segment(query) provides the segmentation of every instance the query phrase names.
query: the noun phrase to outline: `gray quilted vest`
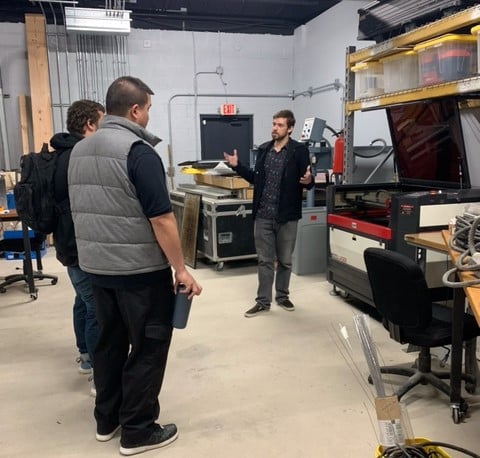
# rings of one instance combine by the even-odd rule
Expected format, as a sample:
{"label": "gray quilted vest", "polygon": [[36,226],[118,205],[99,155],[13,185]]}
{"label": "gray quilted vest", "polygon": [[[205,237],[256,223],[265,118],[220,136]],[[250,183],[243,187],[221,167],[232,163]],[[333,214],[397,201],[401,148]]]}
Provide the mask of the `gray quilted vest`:
{"label": "gray quilted vest", "polygon": [[99,275],[131,275],[145,273],[163,269],[170,265],[156,240],[150,223],[143,212],[134,187],[129,179],[127,169],[127,157],[133,143],[142,141],[154,147],[160,140],[138,125],[122,117],[107,115],[103,119],[99,129],[95,134],[85,138],[76,144],[71,155],[68,172],[69,194],[78,250],[79,264],[82,270]]}

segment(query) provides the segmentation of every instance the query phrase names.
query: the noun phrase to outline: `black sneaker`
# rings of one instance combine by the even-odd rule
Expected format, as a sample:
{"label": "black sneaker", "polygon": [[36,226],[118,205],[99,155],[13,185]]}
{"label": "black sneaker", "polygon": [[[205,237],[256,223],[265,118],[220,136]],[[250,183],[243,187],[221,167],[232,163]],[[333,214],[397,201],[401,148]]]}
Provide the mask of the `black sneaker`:
{"label": "black sneaker", "polygon": [[169,424],[162,426],[156,424],[154,431],[148,439],[140,443],[130,444],[129,445],[125,444],[121,441],[120,454],[128,456],[145,452],[154,449],[166,446],[176,440],[178,436],[178,431],[175,424]]}
{"label": "black sneaker", "polygon": [[295,309],[295,307],[293,303],[288,299],[283,299],[285,300],[278,301],[277,304],[284,309],[288,311],[294,311]]}
{"label": "black sneaker", "polygon": [[244,316],[247,317],[253,317],[265,312],[267,312],[271,309],[270,308],[269,306],[265,306],[258,304],[257,304],[254,306],[246,312],[245,312]]}
{"label": "black sneaker", "polygon": [[97,426],[96,440],[102,442],[106,442],[112,439],[120,429],[121,425],[117,425],[116,427],[108,432],[101,431]]}

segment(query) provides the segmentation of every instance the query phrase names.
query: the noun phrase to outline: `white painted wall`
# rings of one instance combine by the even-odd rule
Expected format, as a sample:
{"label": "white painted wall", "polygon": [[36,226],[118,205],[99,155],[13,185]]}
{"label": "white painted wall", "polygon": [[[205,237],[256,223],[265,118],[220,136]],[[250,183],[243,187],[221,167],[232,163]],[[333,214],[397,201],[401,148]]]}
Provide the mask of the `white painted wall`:
{"label": "white painted wall", "polygon": [[[299,28],[293,36],[260,35],[147,30],[132,30],[127,42],[131,74],[144,80],[155,92],[149,129],[165,140],[156,148],[166,162],[167,145],[171,142],[175,163],[200,158],[200,136],[197,119],[200,114],[215,114],[220,104],[226,101],[236,103],[241,114],[254,114],[254,143],[258,144],[270,138],[271,115],[282,108],[293,108],[297,118],[297,128],[293,136],[299,138],[303,118],[314,116],[323,118],[334,128],[340,128],[342,117],[342,92],[328,92],[308,97],[299,96],[294,101],[291,96],[293,91],[297,93],[333,82],[337,78],[344,84],[346,47],[356,43],[358,20],[357,10],[364,2],[345,0],[322,15]],[[20,150],[20,129],[18,109],[18,96],[23,93],[29,94],[24,24],[2,24],[0,31],[0,67],[4,92],[10,96],[5,101],[9,145],[12,167],[17,167]],[[355,139],[361,145],[368,144],[372,138],[388,135],[383,112],[360,114],[356,117]],[[194,94],[196,81],[198,94],[218,94],[222,97],[179,97],[178,94]],[[260,94],[270,94],[284,97],[268,98],[253,97]],[[222,80],[215,72],[218,66],[223,68]],[[234,97],[230,94],[243,94],[252,96],[248,98]],[[180,181],[189,181],[190,177],[182,176]],[[367,42],[360,42],[359,47],[368,46]],[[375,120],[363,121],[364,115]],[[65,126],[58,126],[55,130],[63,130]]]}
{"label": "white painted wall", "polygon": [[[375,42],[363,41],[357,41],[358,23],[358,8],[370,2],[365,2],[350,0],[345,0],[306,24],[297,29],[294,36],[294,89],[296,93],[304,91],[310,87],[314,88],[330,84],[338,79],[343,85],[345,81],[346,57],[346,49],[350,46],[355,46],[359,49],[369,46]],[[343,126],[343,90],[337,91],[333,90],[314,95],[296,98],[293,106],[298,121],[313,116],[325,119],[328,125],[337,130]],[[379,137],[386,138],[387,144],[391,142],[384,110],[365,113],[361,112],[355,113],[354,145],[368,145],[371,140]],[[334,138],[326,130],[325,137],[334,143]]]}
{"label": "white painted wall", "polygon": [[[155,92],[149,128],[163,138],[165,145],[171,141],[175,163],[200,158],[199,114],[216,114],[220,104],[226,101],[237,104],[240,114],[254,114],[254,143],[264,142],[269,136],[272,112],[285,107],[291,107],[291,100],[287,98],[274,98],[252,97],[261,94],[274,94],[287,96],[292,87],[293,37],[262,35],[134,30],[129,41],[130,65],[132,74],[144,80]],[[217,94],[221,97],[189,97],[177,96],[183,94],[195,95],[195,81],[198,94]],[[215,72],[218,66],[223,68],[222,80]],[[234,97],[230,94],[252,95],[248,98]],[[168,123],[170,108],[171,138]],[[144,48],[145,39],[151,47]]]}
{"label": "white painted wall", "polygon": [[[0,75],[2,84],[3,100],[5,111],[7,136],[12,168],[18,167],[18,159],[21,154],[21,138],[18,96],[22,94],[28,94],[29,81],[26,48],[25,30],[23,24],[2,24],[0,31]],[[0,168],[4,168],[5,166],[3,149],[0,144]]]}

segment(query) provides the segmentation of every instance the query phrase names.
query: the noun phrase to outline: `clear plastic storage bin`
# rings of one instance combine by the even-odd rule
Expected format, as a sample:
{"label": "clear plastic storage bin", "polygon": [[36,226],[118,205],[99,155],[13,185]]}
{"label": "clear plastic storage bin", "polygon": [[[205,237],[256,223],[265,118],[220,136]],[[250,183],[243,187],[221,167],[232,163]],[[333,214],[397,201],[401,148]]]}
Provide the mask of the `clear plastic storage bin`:
{"label": "clear plastic storage bin", "polygon": [[412,89],[419,86],[418,71],[418,57],[416,51],[405,51],[381,59],[380,61],[383,65],[384,86],[384,90],[386,93]]}
{"label": "clear plastic storage bin", "polygon": [[480,25],[477,25],[471,29],[471,33],[476,37],[477,41],[477,73],[479,72],[480,66]]}
{"label": "clear plastic storage bin", "polygon": [[420,85],[431,85],[454,80],[459,80],[477,74],[477,61],[476,57],[477,45],[477,38],[471,35],[467,35],[447,34],[437,38],[421,43],[414,47],[414,51],[418,52],[419,72],[419,81]]}
{"label": "clear plastic storage bin", "polygon": [[384,86],[383,65],[377,61],[373,61],[369,62],[364,62],[354,65],[351,69],[355,74],[355,93],[356,99],[377,96],[384,93]]}

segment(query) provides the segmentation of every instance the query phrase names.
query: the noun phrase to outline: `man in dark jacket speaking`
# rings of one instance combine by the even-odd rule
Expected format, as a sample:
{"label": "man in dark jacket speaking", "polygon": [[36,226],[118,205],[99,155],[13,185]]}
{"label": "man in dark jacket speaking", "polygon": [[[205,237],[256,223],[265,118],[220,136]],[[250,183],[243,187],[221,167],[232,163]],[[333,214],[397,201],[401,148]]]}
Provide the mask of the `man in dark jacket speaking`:
{"label": "man in dark jacket speaking", "polygon": [[254,171],[239,162],[236,149],[232,155],[224,153],[224,157],[230,167],[254,186],[253,209],[255,245],[258,257],[258,287],[255,305],[245,313],[245,317],[252,317],[270,310],[272,299],[272,287],[275,278],[275,299],[278,305],[288,311],[292,311],[296,308],[289,298],[289,287],[292,265],[292,256],[295,246],[298,221],[302,216],[303,188],[311,189],[314,183],[311,171],[309,152],[307,146],[290,138],[296,121],[291,110],[282,110],[273,115],[272,132],[272,141],[264,143],[259,147]]}

